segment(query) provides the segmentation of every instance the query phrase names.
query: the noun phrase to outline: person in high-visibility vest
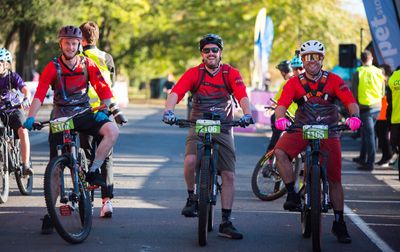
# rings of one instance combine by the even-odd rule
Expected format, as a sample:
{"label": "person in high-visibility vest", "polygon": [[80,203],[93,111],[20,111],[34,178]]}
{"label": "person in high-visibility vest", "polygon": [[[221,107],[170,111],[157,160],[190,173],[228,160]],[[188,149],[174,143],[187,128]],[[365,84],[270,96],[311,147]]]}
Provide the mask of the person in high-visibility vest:
{"label": "person in high-visibility vest", "polygon": [[390,139],[392,146],[393,150],[399,155],[397,161],[399,172],[399,180],[400,178],[400,164],[399,160],[400,152],[400,98],[400,66],[398,66],[396,71],[394,71],[388,81],[388,85],[391,91],[388,94],[388,116],[391,121],[391,135]]}
{"label": "person in high-visibility vest", "polygon": [[360,118],[362,122],[361,133],[361,147],[359,157],[353,158],[353,161],[361,165],[357,168],[360,170],[372,171],[374,167],[376,151],[375,136],[374,126],[378,115],[381,109],[382,98],[384,95],[384,77],[380,69],[372,65],[373,59],[372,53],[366,49],[361,55],[362,66],[359,67],[353,77],[352,81],[356,98],[360,108]]}
{"label": "person in high-visibility vest", "polygon": [[[93,60],[98,67],[106,82],[112,87],[114,83],[115,71],[114,61],[111,55],[97,48],[96,44],[99,38],[99,29],[96,23],[91,21],[83,23],[80,27],[81,32],[82,30],[82,37],[83,55]],[[109,154],[108,154],[101,167],[101,174],[107,185],[101,187],[102,207],[100,213],[100,217],[111,218],[113,212],[111,200],[113,197],[113,180],[112,157],[112,148]],[[100,136],[93,136],[80,133],[81,146],[85,151],[86,156],[91,163],[93,161],[95,150],[101,140]],[[88,94],[90,98],[90,103],[92,107],[96,107],[100,105],[100,101],[93,88],[89,86]]]}

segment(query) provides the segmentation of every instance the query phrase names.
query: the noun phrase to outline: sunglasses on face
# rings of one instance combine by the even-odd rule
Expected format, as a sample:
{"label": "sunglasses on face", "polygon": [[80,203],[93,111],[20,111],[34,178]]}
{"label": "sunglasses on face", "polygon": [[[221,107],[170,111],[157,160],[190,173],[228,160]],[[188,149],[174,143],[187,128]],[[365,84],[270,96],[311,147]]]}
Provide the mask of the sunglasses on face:
{"label": "sunglasses on face", "polygon": [[219,48],[217,47],[214,47],[210,48],[203,48],[202,51],[205,55],[206,54],[210,53],[210,51],[214,53],[218,53],[219,52]]}
{"label": "sunglasses on face", "polygon": [[307,54],[302,56],[302,59],[303,63],[305,61],[311,61],[313,60],[318,61],[323,59],[323,55],[316,53],[310,53],[312,54]]}
{"label": "sunglasses on face", "polygon": [[303,67],[296,67],[292,69],[295,71],[302,71],[303,69]]}

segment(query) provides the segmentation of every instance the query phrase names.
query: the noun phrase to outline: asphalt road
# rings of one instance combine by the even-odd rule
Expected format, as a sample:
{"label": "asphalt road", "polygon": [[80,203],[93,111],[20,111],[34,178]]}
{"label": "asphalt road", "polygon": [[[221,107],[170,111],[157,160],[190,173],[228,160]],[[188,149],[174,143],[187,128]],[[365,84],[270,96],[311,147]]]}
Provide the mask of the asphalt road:
{"label": "asphalt road", "polygon": [[[8,202],[0,206],[0,251],[188,251],[311,251],[311,240],[301,237],[300,214],[283,211],[282,207],[285,197],[271,202],[262,202],[252,194],[250,180],[254,166],[267,147],[269,130],[259,129],[254,133],[238,133],[235,137],[237,152],[237,167],[236,198],[233,211],[233,223],[244,235],[244,239],[237,241],[217,237],[217,225],[210,234],[207,247],[200,248],[197,244],[197,218],[185,218],[179,214],[187,198],[183,175],[183,155],[186,130],[168,126],[161,122],[162,108],[155,106],[132,105],[124,110],[130,120],[128,125],[123,127],[117,144],[114,150],[114,164],[115,196],[113,200],[114,214],[112,219],[99,219],[100,203],[99,194],[96,195],[93,225],[90,235],[82,244],[71,245],[62,240],[58,234],[40,235],[41,218],[46,212],[43,194],[43,176],[48,157],[47,132],[31,132],[32,150],[32,158],[35,171],[34,190],[32,196],[21,196],[14,179],[11,179],[11,190]],[[400,251],[400,184],[398,180],[397,170],[390,168],[377,168],[372,172],[360,172],[350,160],[357,155],[360,142],[344,135],[343,140],[343,182],[345,191],[346,217],[349,232],[353,239],[353,243],[348,245],[339,244],[330,232],[333,219],[332,211],[323,217],[323,251]],[[216,211],[216,224],[221,220],[219,200]],[[49,110],[42,110],[41,118],[46,118]],[[179,109],[178,114],[184,116],[186,111]]]}

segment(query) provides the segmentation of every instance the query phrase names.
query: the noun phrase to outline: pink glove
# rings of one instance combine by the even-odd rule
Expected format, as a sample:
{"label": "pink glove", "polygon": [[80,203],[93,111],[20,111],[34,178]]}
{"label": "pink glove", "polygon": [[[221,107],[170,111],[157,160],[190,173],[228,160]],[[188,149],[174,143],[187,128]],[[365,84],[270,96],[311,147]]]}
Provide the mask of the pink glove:
{"label": "pink glove", "polygon": [[353,131],[355,131],[359,129],[361,125],[361,120],[357,117],[351,117],[347,118],[345,122],[348,127]]}
{"label": "pink glove", "polygon": [[281,130],[281,131],[286,130],[287,127],[291,125],[290,119],[289,121],[288,119],[284,117],[279,119],[278,118],[275,122],[275,125],[276,129]]}

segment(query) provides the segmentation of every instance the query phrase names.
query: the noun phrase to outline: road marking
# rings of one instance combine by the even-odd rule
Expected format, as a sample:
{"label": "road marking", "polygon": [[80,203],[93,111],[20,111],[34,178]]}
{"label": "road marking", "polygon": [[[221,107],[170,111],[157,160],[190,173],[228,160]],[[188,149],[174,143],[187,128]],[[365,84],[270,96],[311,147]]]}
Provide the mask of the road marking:
{"label": "road marking", "polygon": [[344,211],[352,221],[355,225],[357,225],[360,230],[378,247],[381,251],[388,252],[394,252],[394,250],[384,241],[369,227],[367,223],[366,223],[356,214],[345,204],[344,207]]}
{"label": "road marking", "polygon": [[400,227],[400,224],[391,224],[375,223],[365,223],[369,226],[377,226],[392,227]]}
{"label": "road marking", "polygon": [[[388,187],[388,185],[386,184],[342,184],[342,186],[351,187]],[[400,183],[399,185],[389,185],[392,187],[400,187]]]}
{"label": "road marking", "polygon": [[392,201],[376,200],[345,200],[345,202],[358,203],[383,203],[396,204],[400,204],[400,201]]}

